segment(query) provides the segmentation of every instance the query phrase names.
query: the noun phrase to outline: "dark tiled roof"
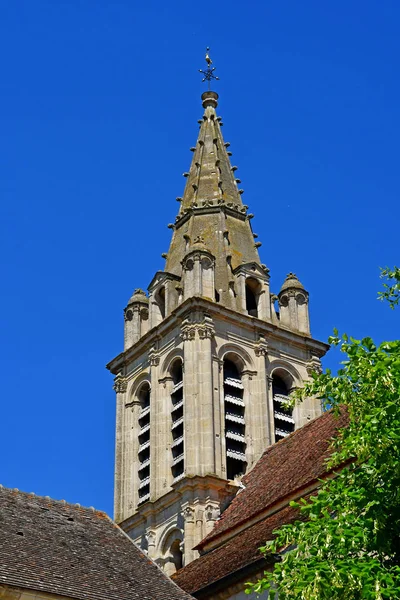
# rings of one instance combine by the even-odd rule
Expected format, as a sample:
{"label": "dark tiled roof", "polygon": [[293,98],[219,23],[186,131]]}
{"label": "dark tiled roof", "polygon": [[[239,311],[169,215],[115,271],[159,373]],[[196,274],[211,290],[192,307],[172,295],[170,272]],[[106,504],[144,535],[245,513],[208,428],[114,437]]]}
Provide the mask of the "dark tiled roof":
{"label": "dark tiled roof", "polygon": [[196,592],[243,568],[264,558],[259,549],[267,540],[272,538],[272,532],[283,524],[290,523],[299,518],[298,510],[288,506],[278,512],[252,526],[245,529],[223,545],[205,554],[182,569],[172,576],[174,581],[185,590],[190,593]]}
{"label": "dark tiled roof", "polygon": [[[242,479],[246,487],[235,497],[211,532],[197,547],[206,549],[205,553],[174,575],[174,581],[190,594],[196,592],[255,563],[263,558],[258,548],[272,538],[272,532],[284,524],[299,518],[299,512],[287,504],[293,495],[308,494],[307,487],[313,484],[326,473],[326,460],[330,453],[330,441],[339,428],[343,427],[348,423],[345,412],[337,418],[332,412],[328,412],[304,426],[283,440],[268,448],[252,470]],[[246,524],[253,519],[257,519],[253,525]]]}
{"label": "dark tiled roof", "polygon": [[279,442],[268,447],[254,467],[243,479],[244,488],[234,499],[223,514],[211,532],[198,546],[202,547],[225,532],[236,527],[272,505],[282,500],[287,496],[319,479],[326,471],[326,460],[330,453],[329,447],[331,438],[335,435],[337,429],[343,427],[348,422],[345,413],[337,417],[330,411],[318,417]]}
{"label": "dark tiled roof", "polygon": [[0,487],[0,584],[4,584],[67,596],[83,600],[190,600],[189,596],[168,579],[154,563],[148,559],[105,513],[87,508]]}

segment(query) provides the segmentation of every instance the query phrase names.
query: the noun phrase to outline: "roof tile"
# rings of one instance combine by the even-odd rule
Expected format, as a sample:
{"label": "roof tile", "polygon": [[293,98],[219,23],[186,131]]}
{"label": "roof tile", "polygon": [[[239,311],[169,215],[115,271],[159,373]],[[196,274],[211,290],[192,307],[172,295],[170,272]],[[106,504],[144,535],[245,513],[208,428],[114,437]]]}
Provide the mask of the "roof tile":
{"label": "roof tile", "polygon": [[8,585],[57,594],[83,600],[152,600],[160,598],[164,600],[189,600],[190,596],[171,582],[153,562],[141,552],[124,532],[104,513],[90,508],[86,508],[5,488],[0,488],[0,583]]}
{"label": "roof tile", "polygon": [[347,422],[345,411],[338,418],[333,412],[329,411],[300,428],[284,439],[268,447],[254,467],[242,480],[245,487],[234,499],[217,522],[210,534],[198,546],[202,547],[225,532],[240,525],[268,507],[282,500],[287,496],[317,480],[326,472],[326,460],[330,454],[330,441],[340,427],[344,426]]}
{"label": "roof tile", "polygon": [[[254,467],[243,479],[245,487],[233,500],[211,532],[197,547],[205,549],[205,553],[175,574],[173,578],[176,583],[190,593],[196,592],[264,558],[258,548],[273,537],[273,531],[282,525],[301,518],[298,510],[289,506],[289,502],[293,495],[309,494],[307,487],[314,483],[326,473],[326,460],[330,454],[330,441],[337,434],[337,430],[347,424],[346,411],[338,416],[329,411],[299,429],[286,438],[268,448]],[[249,521],[254,519],[254,523],[250,525]]]}

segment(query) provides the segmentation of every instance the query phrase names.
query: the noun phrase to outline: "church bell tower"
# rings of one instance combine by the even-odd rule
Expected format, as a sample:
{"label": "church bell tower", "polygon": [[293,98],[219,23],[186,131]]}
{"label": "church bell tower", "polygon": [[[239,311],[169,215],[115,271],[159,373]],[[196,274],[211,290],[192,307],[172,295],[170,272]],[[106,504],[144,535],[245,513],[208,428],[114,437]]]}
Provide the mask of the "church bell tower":
{"label": "church bell tower", "polygon": [[293,273],[289,274],[277,294],[271,293],[269,268],[260,261],[257,241],[251,225],[252,215],[243,201],[235,166],[231,165],[229,146],[221,134],[221,117],[217,116],[218,93],[207,91],[202,94],[203,115],[190,169],[185,175],[186,185],[172,230],[172,239],[163,270],[156,272],[146,291],[136,289],[124,310],[125,324],[124,351],[107,365],[115,377],[117,408],[115,486],[115,519],[129,536],[169,575],[198,556],[195,546],[212,528],[226,504],[240,488],[242,475],[250,470],[266,448],[320,414],[321,409],[318,400],[308,399],[292,410],[287,402],[290,392],[303,384],[313,371],[320,369],[320,360],[329,346],[312,338],[310,332],[307,291]]}

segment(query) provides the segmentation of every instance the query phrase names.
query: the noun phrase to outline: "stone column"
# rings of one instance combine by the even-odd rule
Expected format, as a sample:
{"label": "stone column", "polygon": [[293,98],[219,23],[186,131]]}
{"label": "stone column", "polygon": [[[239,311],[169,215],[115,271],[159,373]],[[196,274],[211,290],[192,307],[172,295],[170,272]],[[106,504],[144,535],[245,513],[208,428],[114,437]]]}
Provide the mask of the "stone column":
{"label": "stone column", "polygon": [[245,405],[244,417],[245,421],[246,460],[247,464],[247,470],[251,467],[254,462],[255,451],[254,444],[254,439],[257,434],[257,430],[259,426],[259,417],[257,408],[257,396],[254,388],[257,382],[254,379],[257,374],[256,372],[248,370],[244,370],[241,375],[244,391],[243,398]]}
{"label": "stone column", "polygon": [[195,254],[194,259],[194,270],[193,275],[194,279],[193,284],[193,295],[198,296],[202,295],[201,294],[201,269],[200,256]]}
{"label": "stone column", "polygon": [[133,305],[125,310],[124,315],[125,324],[124,331],[124,350],[130,348],[140,337],[140,309],[139,305]]}
{"label": "stone column", "polygon": [[305,333],[309,334],[310,332],[309,314],[308,301],[308,293],[299,293],[296,297],[298,316],[298,323],[299,331]]}
{"label": "stone column", "polygon": [[268,400],[268,386],[267,375],[268,353],[268,344],[264,336],[260,336],[255,348],[257,372],[257,376],[254,383],[257,396],[257,421],[254,436],[254,458],[256,462],[259,459],[266,447],[272,443],[272,437],[270,427],[270,408]]}
{"label": "stone column", "polygon": [[220,415],[220,427],[219,431],[220,437],[220,456],[221,462],[219,466],[221,473],[221,477],[225,479],[227,478],[226,461],[226,450],[225,427],[225,407],[224,384],[224,378],[223,363],[222,359],[219,363],[219,399],[218,408]]}
{"label": "stone column", "polygon": [[154,559],[156,556],[156,532],[150,529],[147,533],[148,550],[148,554],[149,558]]}
{"label": "stone column", "polygon": [[160,445],[160,431],[163,427],[165,419],[163,418],[162,407],[162,394],[160,394],[160,388],[158,384],[159,374],[159,367],[160,359],[157,348],[153,347],[149,351],[150,376],[151,380],[150,417],[150,500],[153,501],[157,499],[159,491],[160,481],[160,466],[165,458],[165,453]]}
{"label": "stone column", "polygon": [[246,306],[246,277],[245,273],[239,273],[238,276],[238,293],[240,301],[240,308],[242,312],[247,313]]}
{"label": "stone column", "polygon": [[260,296],[261,304],[259,312],[260,318],[266,320],[271,320],[271,310],[270,293],[269,280],[263,282],[262,286],[262,290]]}
{"label": "stone column", "polygon": [[204,510],[200,508],[196,508],[195,530],[195,534],[194,545],[197,545],[205,536],[203,529]]}
{"label": "stone column", "polygon": [[167,376],[158,381],[159,397],[159,418],[157,430],[158,456],[158,470],[157,481],[155,482],[156,496],[159,497],[167,492],[172,482],[171,463],[172,465],[171,444],[172,439],[171,428],[172,424],[171,413],[172,406],[171,395],[174,384],[171,376]]}
{"label": "stone column", "polygon": [[196,474],[196,467],[197,449],[199,442],[197,435],[197,422],[199,417],[197,409],[198,405],[197,358],[196,327],[190,320],[185,320],[181,328],[181,337],[183,341],[184,349],[184,464],[186,475],[192,475]]}
{"label": "stone column", "polygon": [[267,401],[269,416],[268,420],[269,426],[269,433],[272,445],[275,441],[275,428],[274,417],[273,394],[273,379],[271,376],[267,376]]}
{"label": "stone column", "polygon": [[195,511],[191,506],[186,506],[183,511],[184,523],[184,565],[188,564],[198,557],[199,555],[198,551],[192,549],[195,545]]}
{"label": "stone column", "polygon": [[296,297],[296,292],[293,290],[288,290],[287,294],[288,298],[288,304],[290,323],[290,328],[297,330],[299,329],[298,318],[297,306]]}
{"label": "stone column", "polygon": [[137,463],[137,436],[138,429],[137,426],[138,404],[134,400],[128,404],[126,396],[127,386],[127,380],[121,375],[117,375],[115,379],[114,388],[117,395],[117,420],[116,443],[115,489],[115,520],[121,521],[134,512],[136,501],[135,470],[133,465]]}
{"label": "stone column", "polygon": [[226,475],[226,471],[221,469],[224,463],[225,465],[225,459],[222,447],[224,436],[224,404],[222,374],[222,361],[216,356],[214,356],[212,365],[213,371],[213,408],[214,430],[214,440],[215,474],[224,479]]}
{"label": "stone column", "polygon": [[213,380],[212,357],[212,340],[215,334],[214,326],[211,318],[205,315],[203,321],[198,327],[198,350],[197,354],[198,386],[199,417],[198,426],[199,439],[201,443],[197,445],[198,459],[198,474],[204,475],[212,473],[214,474],[216,470],[215,459],[215,436],[213,407]]}
{"label": "stone column", "polygon": [[115,471],[114,494],[114,518],[117,523],[123,520],[123,513],[122,506],[123,502],[122,495],[123,483],[124,479],[123,474],[125,436],[124,409],[125,399],[126,383],[123,377],[117,375],[113,388],[116,392],[116,429],[115,452]]}

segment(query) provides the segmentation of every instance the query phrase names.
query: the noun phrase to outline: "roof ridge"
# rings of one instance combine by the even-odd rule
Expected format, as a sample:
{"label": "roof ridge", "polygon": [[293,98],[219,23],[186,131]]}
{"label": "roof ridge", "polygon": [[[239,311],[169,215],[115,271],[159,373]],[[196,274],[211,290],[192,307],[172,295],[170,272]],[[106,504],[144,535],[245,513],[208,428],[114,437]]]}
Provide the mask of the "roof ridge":
{"label": "roof ridge", "polygon": [[79,509],[96,513],[104,515],[110,518],[108,514],[104,511],[97,509],[93,506],[87,507],[88,506],[83,506],[79,503],[73,503],[69,502],[64,499],[56,499],[49,496],[45,496],[39,495],[33,492],[26,492],[17,488],[11,488],[0,484],[0,492],[4,491],[8,492],[12,492],[16,494],[20,494],[32,498],[36,498],[40,500],[44,500],[48,501],[65,506],[68,506],[72,508]]}

